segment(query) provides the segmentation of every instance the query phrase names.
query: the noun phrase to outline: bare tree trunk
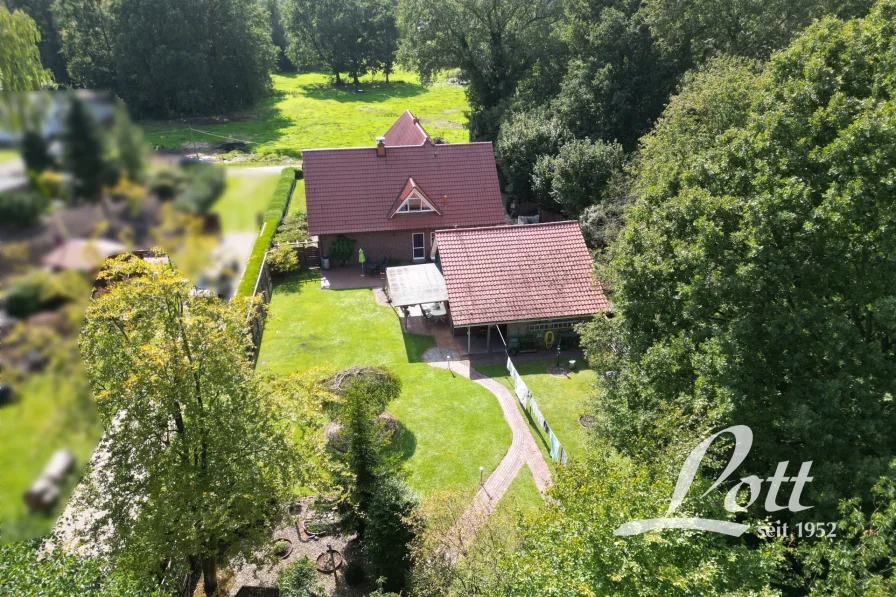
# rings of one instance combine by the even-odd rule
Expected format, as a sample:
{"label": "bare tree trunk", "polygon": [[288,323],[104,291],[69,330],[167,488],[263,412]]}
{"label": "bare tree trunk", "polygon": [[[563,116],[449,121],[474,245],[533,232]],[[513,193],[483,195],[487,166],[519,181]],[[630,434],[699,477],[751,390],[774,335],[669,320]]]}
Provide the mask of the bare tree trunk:
{"label": "bare tree trunk", "polygon": [[208,555],[203,557],[202,565],[203,569],[204,590],[206,597],[213,597],[216,595],[218,587],[217,574],[217,560],[215,555]]}
{"label": "bare tree trunk", "polygon": [[335,72],[335,84],[338,86],[342,85],[342,83],[339,72],[337,72],[339,71]]}

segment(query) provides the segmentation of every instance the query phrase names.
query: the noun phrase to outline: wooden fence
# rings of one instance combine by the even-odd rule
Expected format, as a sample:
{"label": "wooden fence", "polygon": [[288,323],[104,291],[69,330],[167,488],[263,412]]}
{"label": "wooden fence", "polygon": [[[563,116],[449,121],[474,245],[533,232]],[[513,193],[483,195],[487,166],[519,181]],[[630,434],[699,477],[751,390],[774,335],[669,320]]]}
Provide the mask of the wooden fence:
{"label": "wooden fence", "polygon": [[304,269],[320,267],[320,259],[321,253],[317,242],[311,241],[302,241],[300,242],[276,243],[275,246],[285,245],[293,248],[299,260],[300,267]]}

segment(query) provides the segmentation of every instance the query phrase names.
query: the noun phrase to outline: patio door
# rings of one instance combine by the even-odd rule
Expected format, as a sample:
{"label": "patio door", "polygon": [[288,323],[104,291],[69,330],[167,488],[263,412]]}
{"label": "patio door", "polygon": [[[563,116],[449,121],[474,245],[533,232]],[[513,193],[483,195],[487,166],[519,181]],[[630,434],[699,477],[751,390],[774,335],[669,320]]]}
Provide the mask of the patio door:
{"label": "patio door", "polygon": [[424,233],[420,232],[421,233],[413,233],[412,237],[413,241],[413,260],[421,260],[425,259],[425,237]]}

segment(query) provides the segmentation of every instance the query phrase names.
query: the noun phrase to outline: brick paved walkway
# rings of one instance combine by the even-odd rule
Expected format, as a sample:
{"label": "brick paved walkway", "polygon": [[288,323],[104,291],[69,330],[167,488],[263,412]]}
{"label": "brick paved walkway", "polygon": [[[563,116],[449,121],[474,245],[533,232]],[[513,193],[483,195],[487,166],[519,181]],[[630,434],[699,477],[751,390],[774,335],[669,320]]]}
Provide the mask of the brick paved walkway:
{"label": "brick paved walkway", "polygon": [[[477,527],[494,509],[524,465],[528,465],[532,473],[538,490],[543,494],[551,483],[551,472],[529,429],[528,425],[516,404],[517,399],[509,389],[498,381],[483,375],[471,367],[468,360],[460,360],[457,351],[440,347],[427,350],[423,355],[423,360],[432,366],[447,369],[449,366],[454,373],[468,378],[487,389],[495,395],[501,407],[505,418],[512,431],[512,440],[510,448],[496,469],[485,481],[476,495],[472,504],[457,523],[459,533],[468,536],[474,534]],[[440,335],[436,332],[435,337],[439,345]]]}

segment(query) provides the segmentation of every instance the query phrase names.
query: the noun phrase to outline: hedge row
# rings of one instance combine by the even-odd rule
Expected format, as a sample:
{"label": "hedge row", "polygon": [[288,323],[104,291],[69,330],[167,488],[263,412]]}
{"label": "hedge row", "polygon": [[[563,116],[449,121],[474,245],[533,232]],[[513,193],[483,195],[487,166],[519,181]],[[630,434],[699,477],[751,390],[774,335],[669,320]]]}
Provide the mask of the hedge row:
{"label": "hedge row", "polygon": [[292,167],[283,169],[280,179],[272,197],[268,204],[264,213],[264,225],[263,232],[257,239],[249,259],[244,273],[237,291],[237,296],[252,296],[265,254],[270,247],[274,235],[288,205],[293,187],[295,181],[302,178],[301,170]]}

